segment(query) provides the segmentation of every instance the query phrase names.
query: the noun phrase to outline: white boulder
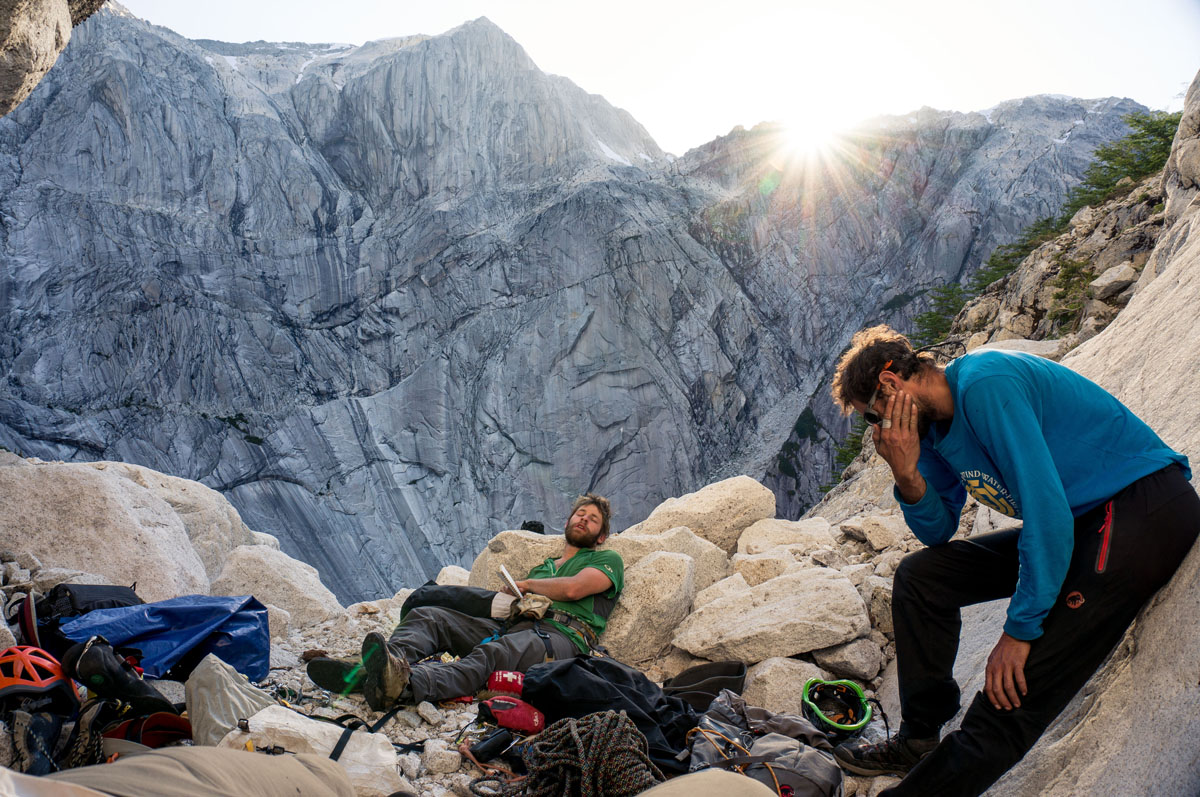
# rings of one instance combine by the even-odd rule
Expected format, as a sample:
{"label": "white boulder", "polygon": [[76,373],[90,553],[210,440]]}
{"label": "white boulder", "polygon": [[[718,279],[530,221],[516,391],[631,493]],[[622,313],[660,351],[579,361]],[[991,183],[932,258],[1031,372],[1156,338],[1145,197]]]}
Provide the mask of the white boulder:
{"label": "white boulder", "polygon": [[725,596],[748,591],[750,586],[740,572],[734,574],[698,592],[693,602],[693,610],[697,609],[706,604]]}
{"label": "white boulder", "polygon": [[831,675],[813,663],[782,657],[770,657],[747,670],[746,682],[742,695],[748,704],[764,708],[774,713],[783,713],[802,716],[802,687],[811,678],[829,679]]}
{"label": "white boulder", "polygon": [[111,585],[112,581],[103,576],[98,575],[67,568],[43,568],[32,574],[32,586],[38,593],[43,595],[47,593],[54,587],[63,583],[101,585]]}
{"label": "white boulder", "polygon": [[270,638],[273,643],[287,639],[290,632],[290,626],[291,614],[286,610],[272,604],[265,604],[268,614],[268,625]]}
{"label": "white boulder", "polygon": [[120,463],[57,464],[34,462],[0,468],[0,549],[19,550],[34,554],[45,566],[100,574],[116,584],[137,584],[138,595],[150,603],[186,594],[208,593],[209,579],[178,514],[157,492],[129,479]]}
{"label": "white boulder", "polygon": [[836,546],[836,540],[830,524],[822,518],[817,517],[796,521],[771,518],[758,521],[747,528],[738,539],[737,550],[739,554],[758,554],[782,546],[786,546],[805,555],[821,548],[832,548]]}
{"label": "white boulder", "polygon": [[714,660],[738,660],[751,664],[776,656],[790,656],[847,642],[869,632],[870,623],[863,600],[850,582],[838,573],[825,568],[809,568],[783,575],[748,590],[711,601],[687,617],[680,625],[672,644],[697,656]]}
{"label": "white boulder", "polygon": [[869,681],[878,674],[883,663],[881,649],[875,642],[868,638],[860,638],[844,644],[813,652],[813,657],[817,664],[840,677],[855,679],[861,681]]}
{"label": "white boulder", "polygon": [[787,549],[780,548],[765,553],[749,554],[735,554],[731,561],[734,571],[742,576],[748,585],[753,587],[782,575],[790,566],[795,564],[796,560]]}
{"label": "white boulder", "polygon": [[771,491],[753,479],[742,475],[711,484],[696,492],[667,500],[654,509],[646,520],[627,529],[625,533],[642,534],[660,533],[679,526],[685,526],[728,553],[732,553],[742,532],[756,521],[775,516],[775,497]]}
{"label": "white boulder", "polygon": [[902,547],[906,537],[909,533],[902,517],[892,516],[869,516],[861,520],[862,529],[867,542],[875,551],[881,551],[891,548]]}
{"label": "white boulder", "polygon": [[1103,301],[1115,296],[1136,281],[1140,275],[1129,260],[1108,269],[1089,284],[1088,289],[1090,294],[1096,299]]}
{"label": "white boulder", "polygon": [[265,545],[276,550],[280,550],[280,543],[277,537],[268,533],[255,531],[251,531],[251,542],[247,544]]}
{"label": "white boulder", "polygon": [[729,562],[726,552],[709,541],[698,536],[686,527],[675,527],[659,534],[643,534],[627,531],[611,537],[604,546],[619,553],[627,570],[641,559],[657,551],[664,551],[684,554],[692,558],[695,563],[695,588],[701,591],[729,574]]}
{"label": "white boulder", "polygon": [[460,566],[454,565],[447,565],[440,570],[435,580],[436,584],[441,585],[447,585],[464,586],[468,585],[470,578],[470,572]]}
{"label": "white boulder", "polygon": [[695,566],[691,558],[683,554],[667,552],[656,552],[640,560],[632,567],[626,568],[624,589],[607,623],[602,642],[614,658],[627,663],[638,663],[656,658],[670,643],[673,630],[691,609]]}
{"label": "white boulder", "polygon": [[874,561],[875,575],[882,577],[889,578],[893,576],[900,563],[907,554],[905,551],[891,550],[883,553],[876,557]]}
{"label": "white boulder", "polygon": [[322,584],[315,568],[268,547],[259,545],[247,545],[233,549],[220,575],[212,582],[211,595],[254,595],[260,602],[272,604],[289,612],[291,628],[301,628],[320,623],[343,611],[335,596]]}
{"label": "white boulder", "polygon": [[563,553],[564,541],[563,536],[547,536],[528,531],[516,530],[505,530],[494,536],[477,556],[470,571],[469,586],[490,589],[499,591],[505,584],[499,568],[503,565],[516,580],[524,579],[530,570],[550,557],[557,557]]}
{"label": "white boulder", "polygon": [[[254,533],[245,525],[236,509],[218,492],[198,482],[168,475],[140,466],[117,462],[93,464],[102,466],[153,492],[170,506],[182,523],[209,579],[215,578],[223,568],[226,558],[233,549],[242,545],[256,544]],[[278,548],[278,539],[273,547]]]}
{"label": "white boulder", "polygon": [[462,764],[462,755],[455,750],[450,749],[448,744],[444,740],[438,739],[430,739],[425,742],[421,757],[421,761],[425,769],[434,774],[445,774],[456,772]]}
{"label": "white boulder", "polygon": [[868,561],[867,563],[851,564],[844,567],[840,571],[856,588],[860,587],[868,577],[874,574],[874,565]]}

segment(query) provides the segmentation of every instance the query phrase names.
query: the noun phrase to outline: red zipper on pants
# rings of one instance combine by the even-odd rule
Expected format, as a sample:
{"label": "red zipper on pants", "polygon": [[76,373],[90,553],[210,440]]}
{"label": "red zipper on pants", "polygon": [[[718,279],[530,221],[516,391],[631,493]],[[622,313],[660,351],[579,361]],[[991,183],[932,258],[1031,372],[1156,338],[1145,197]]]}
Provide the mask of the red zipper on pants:
{"label": "red zipper on pants", "polygon": [[1113,502],[1110,500],[1106,505],[1106,513],[1104,521],[1099,530],[1101,537],[1101,542],[1096,564],[1096,573],[1102,573],[1105,571],[1107,562],[1112,531],[1113,509]]}

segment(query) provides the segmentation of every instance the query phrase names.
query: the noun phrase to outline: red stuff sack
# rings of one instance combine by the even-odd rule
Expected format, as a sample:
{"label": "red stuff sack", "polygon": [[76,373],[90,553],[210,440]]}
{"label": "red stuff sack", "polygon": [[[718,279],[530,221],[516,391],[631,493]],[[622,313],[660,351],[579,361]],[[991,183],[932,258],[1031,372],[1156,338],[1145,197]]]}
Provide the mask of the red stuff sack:
{"label": "red stuff sack", "polygon": [[500,726],[526,734],[539,733],[545,727],[545,718],[542,712],[519,698],[500,696],[479,702],[479,716],[481,720],[494,723]]}

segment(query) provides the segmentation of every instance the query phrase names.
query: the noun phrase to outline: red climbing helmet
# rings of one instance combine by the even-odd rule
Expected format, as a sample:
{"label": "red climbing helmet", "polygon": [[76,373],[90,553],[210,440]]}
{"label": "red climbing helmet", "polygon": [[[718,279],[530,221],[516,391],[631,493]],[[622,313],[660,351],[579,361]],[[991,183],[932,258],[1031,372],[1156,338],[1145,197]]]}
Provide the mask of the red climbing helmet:
{"label": "red climbing helmet", "polygon": [[60,695],[75,706],[79,705],[79,695],[70,680],[66,678],[59,662],[47,652],[37,647],[22,645],[8,648],[0,653],[0,700],[18,696],[45,693]]}

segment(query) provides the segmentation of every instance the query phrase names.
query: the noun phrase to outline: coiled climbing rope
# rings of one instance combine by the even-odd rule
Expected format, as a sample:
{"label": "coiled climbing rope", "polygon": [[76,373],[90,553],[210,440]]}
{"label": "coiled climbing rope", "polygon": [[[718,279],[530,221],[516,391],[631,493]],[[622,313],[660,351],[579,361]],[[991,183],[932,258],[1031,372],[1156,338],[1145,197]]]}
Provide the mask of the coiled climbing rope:
{"label": "coiled climbing rope", "polygon": [[[579,719],[567,718],[552,724],[533,739],[523,756],[529,775],[520,781],[504,784],[495,778],[484,777],[472,782],[471,789],[475,795],[500,795],[506,797],[630,797],[664,781],[664,776],[649,758],[645,738],[624,712],[605,711],[591,714]],[[497,785],[483,791],[484,783]]]}

